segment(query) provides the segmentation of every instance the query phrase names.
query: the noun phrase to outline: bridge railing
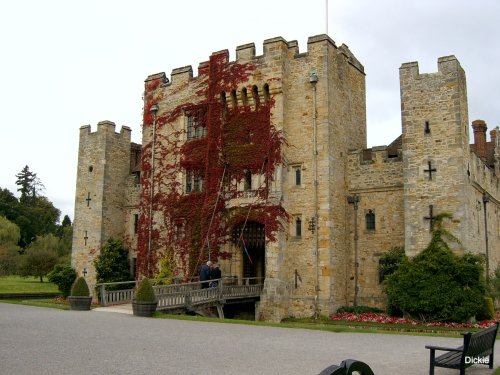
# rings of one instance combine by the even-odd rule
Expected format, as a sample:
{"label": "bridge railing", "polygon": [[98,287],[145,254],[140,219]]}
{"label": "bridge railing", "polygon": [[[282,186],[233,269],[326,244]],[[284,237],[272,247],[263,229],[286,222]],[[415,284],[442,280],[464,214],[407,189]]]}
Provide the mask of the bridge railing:
{"label": "bridge railing", "polygon": [[[202,283],[198,281],[187,283],[179,283],[179,279],[157,279],[151,280],[153,284],[162,283],[159,285],[152,285],[158,300],[158,309],[170,309],[193,306],[221,301],[227,299],[231,299],[260,296],[263,286],[263,278],[241,278],[230,276],[215,280],[210,280],[210,287],[206,288],[202,288]],[[126,282],[104,283],[97,284],[95,288],[99,290],[100,302],[102,306],[106,306],[118,304],[129,303],[132,301],[137,283],[136,281],[128,281]]]}

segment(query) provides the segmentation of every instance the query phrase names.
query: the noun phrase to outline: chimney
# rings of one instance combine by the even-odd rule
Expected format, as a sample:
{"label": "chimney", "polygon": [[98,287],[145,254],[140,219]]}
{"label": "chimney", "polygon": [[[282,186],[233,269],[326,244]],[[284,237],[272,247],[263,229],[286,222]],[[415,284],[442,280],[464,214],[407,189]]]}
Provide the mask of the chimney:
{"label": "chimney", "polygon": [[495,149],[496,145],[496,141],[498,129],[498,126],[497,128],[490,131],[490,139],[492,144],[492,148]]}
{"label": "chimney", "polygon": [[487,126],[484,120],[475,120],[472,122],[472,126],[474,134],[474,149],[477,155],[484,161],[486,161],[486,134]]}

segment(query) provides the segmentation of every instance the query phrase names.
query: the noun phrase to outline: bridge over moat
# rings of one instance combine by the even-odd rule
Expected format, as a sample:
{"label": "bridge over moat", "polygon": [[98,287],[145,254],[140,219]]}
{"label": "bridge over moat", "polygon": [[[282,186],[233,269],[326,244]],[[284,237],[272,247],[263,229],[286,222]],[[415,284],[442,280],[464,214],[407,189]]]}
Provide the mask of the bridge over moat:
{"label": "bridge over moat", "polygon": [[[153,288],[158,301],[157,311],[171,312],[184,311],[196,311],[216,306],[219,318],[224,318],[223,305],[258,301],[263,288],[263,278],[247,278],[225,277],[221,279],[211,280],[210,286],[206,288],[202,288],[202,282],[198,281],[186,283],[179,283],[176,279],[162,280],[152,280],[153,283],[160,283],[166,285],[154,285]],[[130,281],[126,282],[106,283],[97,284],[95,289],[98,289],[101,306],[108,306],[128,303],[132,302],[137,281]]]}

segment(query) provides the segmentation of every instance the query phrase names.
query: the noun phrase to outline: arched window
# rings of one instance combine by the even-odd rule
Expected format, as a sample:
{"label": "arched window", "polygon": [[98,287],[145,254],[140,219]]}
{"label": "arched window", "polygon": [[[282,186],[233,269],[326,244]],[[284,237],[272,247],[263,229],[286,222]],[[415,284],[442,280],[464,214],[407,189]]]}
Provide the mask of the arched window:
{"label": "arched window", "polygon": [[260,102],[259,98],[258,87],[255,85],[253,85],[252,90],[252,94],[256,109],[259,105],[259,101]]}
{"label": "arched window", "polygon": [[373,211],[374,210],[368,210],[365,217],[366,225],[366,230],[370,230],[374,231],[375,229],[375,215]]}
{"label": "arched window", "polygon": [[266,103],[268,102],[270,98],[270,94],[269,85],[266,83],[264,86],[264,99]]}
{"label": "arched window", "polygon": [[225,110],[227,107],[226,93],[225,92],[221,92],[220,96],[223,107]]}
{"label": "arched window", "polygon": [[237,106],[237,99],[236,90],[232,90],[230,95],[231,97],[231,103],[233,108],[236,108]]}
{"label": "arched window", "polygon": [[248,99],[247,90],[248,89],[244,88],[242,90],[242,102],[243,106],[247,106],[248,104]]}

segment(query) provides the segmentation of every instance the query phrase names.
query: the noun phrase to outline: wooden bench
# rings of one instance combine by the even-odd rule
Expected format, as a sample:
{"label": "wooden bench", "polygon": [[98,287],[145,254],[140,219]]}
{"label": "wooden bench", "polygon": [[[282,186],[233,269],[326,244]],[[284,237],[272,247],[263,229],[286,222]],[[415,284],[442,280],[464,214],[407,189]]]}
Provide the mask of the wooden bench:
{"label": "wooden bench", "polygon": [[[430,364],[429,375],[434,375],[434,367],[440,367],[460,370],[460,375],[465,375],[465,369],[475,364],[483,364],[488,365],[491,370],[493,368],[494,350],[494,346],[499,323],[498,323],[486,329],[472,333],[462,333],[464,341],[464,345],[457,348],[451,348],[435,346],[426,346],[427,349],[430,349]],[[435,351],[444,351],[448,352],[436,357],[435,355]]]}

